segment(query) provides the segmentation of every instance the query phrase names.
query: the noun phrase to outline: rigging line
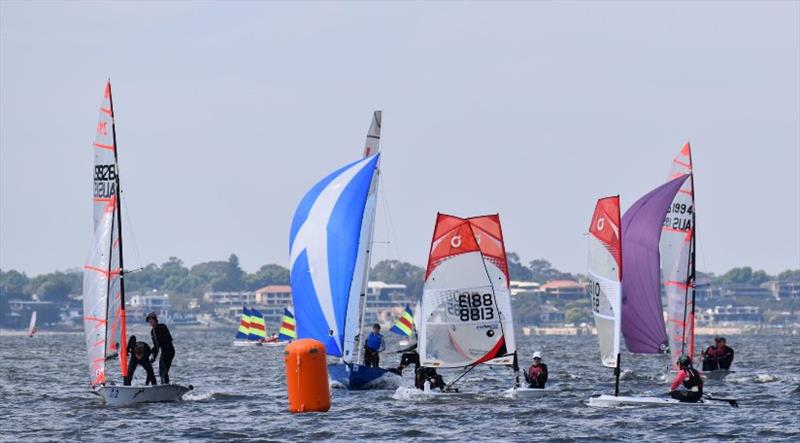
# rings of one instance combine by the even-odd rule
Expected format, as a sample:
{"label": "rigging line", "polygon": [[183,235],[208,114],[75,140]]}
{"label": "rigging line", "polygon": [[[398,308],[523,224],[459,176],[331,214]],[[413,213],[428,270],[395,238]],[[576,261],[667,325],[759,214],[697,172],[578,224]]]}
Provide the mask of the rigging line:
{"label": "rigging line", "polygon": [[464,372],[451,382],[447,384],[447,385],[444,390],[447,391],[457,382],[476,367],[478,366],[478,363],[466,367],[468,368],[464,371]]}
{"label": "rigging line", "polygon": [[[380,186],[379,186],[378,190],[383,202],[384,212],[385,215],[384,222],[386,224],[387,232],[389,235],[389,244],[387,248],[390,258],[399,259],[400,255],[397,236],[388,202],[387,188],[383,176],[385,174],[382,170],[378,177]],[[391,249],[394,245],[395,253],[393,258]]]}
{"label": "rigging line", "polygon": [[[127,205],[127,199],[122,197],[123,192],[120,188],[120,200],[121,200],[125,210],[123,216],[125,219],[127,228],[126,230],[128,233],[130,238],[130,242],[132,242],[137,262],[135,263],[139,265],[140,269],[145,266],[139,248],[137,239],[135,235],[135,231],[130,214],[132,214]],[[127,241],[125,246],[131,246]],[[126,273],[130,271],[125,270]]]}

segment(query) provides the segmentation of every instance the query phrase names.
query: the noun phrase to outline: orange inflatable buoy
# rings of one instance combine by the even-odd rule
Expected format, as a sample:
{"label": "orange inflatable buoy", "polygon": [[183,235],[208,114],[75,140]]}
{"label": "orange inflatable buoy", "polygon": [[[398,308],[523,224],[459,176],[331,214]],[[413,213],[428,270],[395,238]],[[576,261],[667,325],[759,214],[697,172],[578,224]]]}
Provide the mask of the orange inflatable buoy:
{"label": "orange inflatable buoy", "polygon": [[326,352],[325,347],[321,342],[311,339],[299,339],[286,346],[284,354],[289,405],[289,411],[293,413],[312,412],[325,412],[329,410],[331,402],[328,378]]}

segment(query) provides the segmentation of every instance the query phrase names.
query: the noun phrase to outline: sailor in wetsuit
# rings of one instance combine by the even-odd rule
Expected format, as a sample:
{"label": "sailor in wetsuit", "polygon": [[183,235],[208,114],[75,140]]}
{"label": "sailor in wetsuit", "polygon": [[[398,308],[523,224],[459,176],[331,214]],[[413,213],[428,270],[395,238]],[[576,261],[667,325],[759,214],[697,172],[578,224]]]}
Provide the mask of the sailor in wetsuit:
{"label": "sailor in wetsuit", "polygon": [[401,358],[400,363],[398,367],[393,369],[388,370],[401,376],[403,371],[408,365],[414,364],[415,370],[419,368],[420,364],[420,360],[419,355],[417,351],[417,345],[416,343],[396,352],[401,354]]}
{"label": "sailor in wetsuit", "polygon": [[137,342],[136,337],[135,336],[131,336],[127,346],[127,351],[130,356],[128,364],[128,374],[124,379],[123,384],[127,386],[131,385],[132,379],[137,366],[141,365],[146,371],[146,385],[157,385],[153,368],[149,359],[150,355],[150,347],[144,342]]}
{"label": "sailor in wetsuit", "polygon": [[151,364],[161,353],[159,360],[159,374],[162,384],[169,384],[169,370],[173,359],[175,355],[175,350],[172,343],[172,337],[166,325],[159,323],[155,312],[151,312],[146,318],[151,327],[151,336],[153,343],[153,347],[150,359]]}
{"label": "sailor in wetsuit", "polygon": [[524,374],[529,388],[544,389],[548,378],[548,369],[546,364],[542,363],[541,353],[537,351],[533,353],[533,363]]}
{"label": "sailor in wetsuit", "polygon": [[415,372],[415,386],[417,389],[424,390],[425,386],[425,382],[428,382],[431,389],[438,389],[443,392],[446,388],[446,385],[442,376],[438,374],[434,367],[418,367]]}
{"label": "sailor in wetsuit", "polygon": [[377,323],[373,325],[372,332],[367,337],[365,341],[364,365],[368,367],[379,367],[379,353],[383,351],[385,347],[383,337],[380,333],[381,326]]}
{"label": "sailor in wetsuit", "polygon": [[[678,365],[680,369],[678,373],[672,382],[670,396],[682,402],[688,402],[693,403],[701,400],[703,392],[703,381],[700,372],[693,368],[690,357],[686,355],[681,355],[678,359]],[[678,389],[682,385],[684,389]]]}
{"label": "sailor in wetsuit", "polygon": [[703,371],[725,370],[729,370],[730,367],[734,358],[734,350],[726,345],[726,339],[723,337],[715,337],[715,346],[709,346],[703,354]]}

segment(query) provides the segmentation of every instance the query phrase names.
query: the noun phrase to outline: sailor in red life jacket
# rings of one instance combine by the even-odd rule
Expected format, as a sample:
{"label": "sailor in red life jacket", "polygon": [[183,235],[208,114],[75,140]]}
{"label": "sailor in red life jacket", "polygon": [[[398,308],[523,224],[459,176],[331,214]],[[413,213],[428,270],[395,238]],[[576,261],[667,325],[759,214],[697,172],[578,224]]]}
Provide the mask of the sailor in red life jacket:
{"label": "sailor in red life jacket", "polygon": [[542,363],[541,353],[537,351],[533,355],[533,363],[524,374],[529,387],[529,388],[544,389],[548,378],[548,369],[546,364]]}
{"label": "sailor in red life jacket", "polygon": [[[678,373],[672,382],[670,396],[682,402],[689,402],[693,403],[701,400],[703,392],[703,383],[700,372],[693,368],[690,357],[686,355],[681,355],[678,359],[678,365],[680,369]],[[682,385],[684,389],[678,389]]]}
{"label": "sailor in red life jacket", "polygon": [[734,358],[734,350],[726,345],[726,339],[723,337],[715,337],[715,346],[709,346],[703,354],[703,371],[713,371],[718,369],[723,370],[729,370],[730,367]]}

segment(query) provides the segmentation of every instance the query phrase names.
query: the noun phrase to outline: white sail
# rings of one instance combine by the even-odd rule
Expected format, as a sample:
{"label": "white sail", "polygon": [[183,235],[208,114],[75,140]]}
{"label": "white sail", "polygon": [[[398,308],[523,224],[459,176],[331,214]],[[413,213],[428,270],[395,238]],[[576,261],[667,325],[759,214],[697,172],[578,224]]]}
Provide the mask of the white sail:
{"label": "white sail", "polygon": [[111,205],[96,227],[93,239],[93,247],[87,264],[84,268],[83,287],[83,300],[84,328],[87,351],[89,361],[91,386],[96,386],[106,382],[107,329],[108,289],[112,275],[111,266],[111,242],[115,216],[113,203]]}
{"label": "white sail", "polygon": [[[350,362],[357,360],[360,350],[354,348],[358,345],[363,329],[363,319],[366,302],[366,293],[372,248],[374,225],[377,202],[380,163],[378,162],[373,174],[362,220],[357,259],[350,288],[350,293],[345,324],[345,332],[343,360]],[[375,111],[367,134],[363,153],[365,158],[380,152],[380,140],[382,116],[382,111]]]}
{"label": "white sail", "polygon": [[[83,294],[84,298],[84,322],[93,386],[105,382],[105,360],[125,348],[125,320],[121,284],[121,245],[119,219],[119,185],[114,132],[113,107],[110,81],[106,86],[100,110],[95,140],[93,144],[94,158],[93,180],[94,232],[89,260],[84,268]],[[125,375],[127,362],[124,357],[119,360],[122,374]]]}
{"label": "white sail", "polygon": [[[690,260],[692,252],[694,231],[694,211],[693,180],[691,176],[683,184],[669,208],[663,225],[659,246],[661,257],[662,276],[667,303],[667,331],[672,363],[676,362],[680,355],[693,353],[693,335],[691,318],[694,282],[690,280]],[[669,179],[692,173],[691,146],[687,143],[673,161]]]}
{"label": "white sail", "polygon": [[514,356],[509,356],[507,345],[513,346],[513,330],[510,307],[500,306],[497,295],[507,289],[497,274],[488,270],[492,266],[496,266],[485,259],[469,220],[451,216],[439,214],[430,253],[423,294],[419,310],[418,343],[421,365],[429,367],[462,367],[506,357],[511,364]]}
{"label": "white sail", "polygon": [[598,338],[602,364],[608,367],[616,367],[618,356],[620,352],[621,332],[621,255],[619,203],[619,197],[609,197],[598,200],[589,230],[588,241],[588,273],[590,281],[588,287]]}
{"label": "white sail", "polygon": [[31,317],[29,325],[29,331],[28,329],[29,336],[33,336],[34,335],[36,331],[37,311],[33,311]]}

